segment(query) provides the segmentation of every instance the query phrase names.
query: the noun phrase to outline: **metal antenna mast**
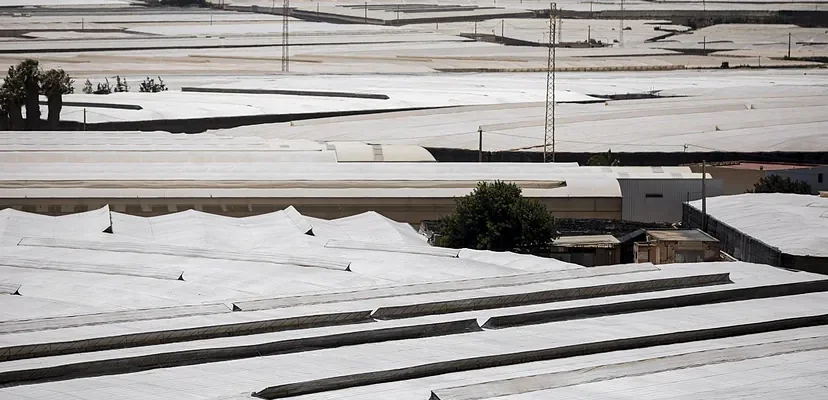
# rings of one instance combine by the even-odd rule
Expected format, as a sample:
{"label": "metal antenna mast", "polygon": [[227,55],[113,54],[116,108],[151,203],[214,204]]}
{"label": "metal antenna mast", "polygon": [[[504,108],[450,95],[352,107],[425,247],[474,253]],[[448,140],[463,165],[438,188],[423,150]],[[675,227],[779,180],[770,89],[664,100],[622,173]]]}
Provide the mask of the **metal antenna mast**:
{"label": "metal antenna mast", "polygon": [[290,0],[283,0],[283,8],[282,12],[283,16],[282,43],[282,51],[281,66],[283,72],[289,72],[289,26],[290,4]]}
{"label": "metal antenna mast", "polygon": [[546,103],[545,128],[543,152],[543,162],[548,162],[550,159],[550,154],[548,150],[551,141],[551,161],[555,162],[555,81],[556,59],[556,36],[557,14],[556,3],[551,3],[550,7],[548,57],[547,80]]}

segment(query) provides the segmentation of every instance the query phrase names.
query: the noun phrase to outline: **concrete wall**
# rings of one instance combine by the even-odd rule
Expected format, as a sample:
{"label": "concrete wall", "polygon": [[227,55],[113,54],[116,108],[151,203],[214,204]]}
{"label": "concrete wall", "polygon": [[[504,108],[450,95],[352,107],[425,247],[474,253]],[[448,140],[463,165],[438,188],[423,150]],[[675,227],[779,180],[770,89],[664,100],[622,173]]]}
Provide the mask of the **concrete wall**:
{"label": "concrete wall", "polygon": [[[749,189],[753,189],[754,185],[760,178],[764,176],[765,171],[756,170],[740,169],[712,166],[708,166],[706,170],[713,178],[722,181],[722,195],[745,194]],[[701,173],[702,167],[699,165],[691,165],[690,167],[693,172]]]}
{"label": "concrete wall", "polygon": [[[701,179],[630,179],[618,178],[623,198],[622,218],[627,221],[648,222],[680,222],[682,218],[682,204],[687,201],[701,199],[702,185]],[[714,197],[722,194],[722,180],[712,179],[706,182],[708,197]]]}
{"label": "concrete wall", "polygon": [[[418,225],[424,220],[435,220],[455,210],[454,198],[354,198],[144,198],[140,199],[100,198],[0,199],[0,209],[9,207],[25,211],[51,215],[60,215],[90,210],[108,204],[113,211],[142,216],[152,216],[193,209],[216,214],[239,217],[261,214],[281,210],[291,205],[304,215],[328,219],[344,217],[370,211],[375,211],[391,219]],[[557,217],[572,218],[621,219],[621,198],[539,198],[541,202]]]}
{"label": "concrete wall", "polygon": [[[819,191],[824,191],[828,190],[828,166],[822,165],[811,168],[801,168],[786,170],[777,170],[773,171],[749,169],[743,169],[713,166],[709,166],[705,169],[713,178],[722,180],[722,194],[726,195],[737,194],[744,194],[748,189],[753,189],[754,185],[761,178],[769,174],[773,174],[778,175],[784,178],[789,178],[806,182],[812,186],[812,194],[818,194]],[[694,165],[690,167],[695,172],[701,172],[701,165]],[[822,182],[820,182],[820,174],[822,174]]]}
{"label": "concrete wall", "polygon": [[[778,248],[774,247],[745,234],[714,218],[708,216],[708,226],[707,233],[717,238],[720,242],[722,250],[739,260],[744,261],[824,274],[828,274],[828,257],[821,257],[799,256],[782,253]],[[702,216],[700,211],[685,203],[684,208],[683,224],[690,228],[702,228]]]}

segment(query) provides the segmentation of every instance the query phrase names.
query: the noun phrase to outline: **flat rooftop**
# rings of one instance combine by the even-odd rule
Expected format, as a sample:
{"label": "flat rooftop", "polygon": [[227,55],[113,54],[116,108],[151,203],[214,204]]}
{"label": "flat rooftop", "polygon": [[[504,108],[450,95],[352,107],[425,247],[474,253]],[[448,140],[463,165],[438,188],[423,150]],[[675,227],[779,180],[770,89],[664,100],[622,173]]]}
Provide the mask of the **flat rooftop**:
{"label": "flat rooftop", "polygon": [[693,242],[718,242],[719,240],[700,230],[694,229],[686,229],[684,230],[647,230],[647,235],[658,241]]}
{"label": "flat rooftop", "polygon": [[[777,248],[784,253],[803,256],[828,257],[828,198],[818,196],[775,193],[750,193],[741,195],[721,196],[707,199],[707,211],[710,216],[742,233],[766,244]],[[701,209],[701,201],[692,201],[691,206],[697,210]]]}

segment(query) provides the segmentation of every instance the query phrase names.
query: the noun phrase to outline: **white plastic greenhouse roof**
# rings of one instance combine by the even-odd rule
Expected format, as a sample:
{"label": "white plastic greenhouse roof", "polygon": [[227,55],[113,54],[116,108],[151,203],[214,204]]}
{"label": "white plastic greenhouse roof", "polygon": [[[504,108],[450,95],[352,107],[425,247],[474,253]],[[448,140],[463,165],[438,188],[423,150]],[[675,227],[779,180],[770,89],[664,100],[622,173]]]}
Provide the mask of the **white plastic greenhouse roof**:
{"label": "white plastic greenhouse roof", "polygon": [[[258,159],[239,163],[222,157],[226,154],[189,153],[195,160],[172,160],[161,162],[139,162],[135,161],[106,159],[86,161],[71,151],[64,162],[55,159],[39,162],[31,156],[24,161],[5,163],[2,168],[3,181],[0,185],[0,197],[8,198],[81,197],[87,198],[158,197],[252,197],[453,197],[467,195],[479,182],[500,180],[517,183],[529,197],[621,197],[620,179],[700,179],[701,174],[692,172],[689,167],[580,167],[575,163],[488,163],[370,162],[309,162],[289,163]],[[355,148],[374,154],[356,154],[353,158],[416,159],[420,150],[399,149],[407,155],[398,156],[385,145],[381,151],[366,145],[347,145],[348,152]],[[338,155],[341,148],[339,143],[331,143]],[[282,152],[300,157],[298,152]]]}
{"label": "white plastic greenhouse roof", "polygon": [[[615,73],[610,77],[581,74],[563,75],[560,86],[582,93],[643,93],[655,89],[663,98],[599,102],[595,104],[559,104],[557,110],[556,150],[562,152],[604,152],[610,149],[615,152],[703,152],[828,151],[828,138],[820,133],[827,129],[823,116],[828,108],[825,84],[828,75],[821,71],[810,70],[806,72],[776,72],[759,76],[749,72],[734,73],[677,71],[662,75],[658,73]],[[267,124],[212,131],[217,134],[238,137],[243,136],[292,139],[368,141],[372,143],[411,144],[434,148],[454,148],[476,150],[479,144],[478,128],[483,129],[483,151],[541,151],[543,145],[545,102],[527,98],[523,103],[476,105],[430,110],[410,111],[298,121],[288,124]],[[525,80],[542,78],[530,74]]]}
{"label": "white plastic greenhouse roof", "polygon": [[29,132],[0,132],[0,163],[81,163],[89,165],[111,163],[229,163],[290,162],[311,163],[362,162],[433,162],[434,158],[428,151],[418,145],[373,145],[359,142],[323,143],[301,139],[291,140],[269,139],[254,137],[236,137],[219,136],[208,133],[192,135],[172,134],[165,132],[133,132],[129,131],[107,132]]}
{"label": "white plastic greenhouse roof", "polygon": [[481,181],[503,180],[518,183],[526,195],[541,197],[621,197],[618,179],[699,179],[702,174],[692,173],[688,167],[580,167],[574,163],[415,163],[405,162],[383,163],[324,163],[283,163],[261,162],[233,163],[220,161],[151,163],[115,162],[80,162],[28,162],[6,163],[2,170],[3,182],[0,186],[0,196],[8,198],[35,197],[159,197],[424,197],[452,197],[466,195]]}
{"label": "white plastic greenhouse roof", "polygon": [[[810,195],[803,195],[776,193],[751,193],[711,198],[707,200],[707,211],[710,216],[727,225],[751,237],[788,254],[806,256],[828,257],[828,198]],[[701,209],[701,201],[695,201],[690,203],[695,209]]]}
{"label": "white plastic greenhouse roof", "polygon": [[231,218],[190,211],[149,218],[119,214],[106,208],[54,218],[5,209],[0,216],[0,398],[36,400],[64,397],[82,400],[125,399],[178,399],[235,400],[263,398],[332,399],[503,399],[589,398],[609,390],[620,400],[650,398],[654,387],[682,394],[681,399],[755,397],[757,390],[797,400],[820,399],[822,378],[828,372],[827,279],[820,275],[740,262],[666,265],[636,264],[588,268],[536,256],[431,247],[415,230],[373,212],[329,221],[304,216],[292,208],[252,217]]}

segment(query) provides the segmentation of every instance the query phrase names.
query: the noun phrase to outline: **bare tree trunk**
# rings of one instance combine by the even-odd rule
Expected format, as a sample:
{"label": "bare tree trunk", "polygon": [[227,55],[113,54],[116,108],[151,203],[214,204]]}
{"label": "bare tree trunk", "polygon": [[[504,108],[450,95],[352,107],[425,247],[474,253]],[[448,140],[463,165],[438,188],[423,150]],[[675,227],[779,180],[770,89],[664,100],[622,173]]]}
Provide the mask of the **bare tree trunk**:
{"label": "bare tree trunk", "polygon": [[41,115],[39,107],[39,89],[37,81],[34,77],[27,77],[25,82],[26,98],[26,117],[25,130],[36,130],[39,128]]}
{"label": "bare tree trunk", "polygon": [[54,94],[48,98],[48,125],[50,130],[58,130],[58,126],[60,119],[61,112],[63,104],[62,98],[62,94]]}
{"label": "bare tree trunk", "polygon": [[12,106],[9,111],[10,129],[14,131],[24,130],[25,124],[22,115],[22,109],[18,106]]}

